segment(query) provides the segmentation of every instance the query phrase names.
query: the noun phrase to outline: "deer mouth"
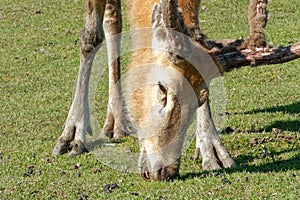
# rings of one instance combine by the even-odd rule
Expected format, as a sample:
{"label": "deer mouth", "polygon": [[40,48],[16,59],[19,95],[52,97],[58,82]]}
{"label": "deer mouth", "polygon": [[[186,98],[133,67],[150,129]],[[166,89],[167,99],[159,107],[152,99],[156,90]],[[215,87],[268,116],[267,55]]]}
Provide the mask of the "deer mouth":
{"label": "deer mouth", "polygon": [[140,176],[144,179],[142,180],[151,181],[149,180],[158,181],[172,181],[177,178],[179,177],[179,162],[177,162],[166,166],[160,165],[161,166],[154,169],[151,172],[148,167],[150,166],[146,165],[145,165],[141,167]]}
{"label": "deer mouth", "polygon": [[148,171],[141,172],[140,175],[143,179],[147,181],[151,180],[158,181],[173,181],[174,179],[179,177],[179,171],[180,170],[171,168],[165,167],[153,172],[153,175]]}

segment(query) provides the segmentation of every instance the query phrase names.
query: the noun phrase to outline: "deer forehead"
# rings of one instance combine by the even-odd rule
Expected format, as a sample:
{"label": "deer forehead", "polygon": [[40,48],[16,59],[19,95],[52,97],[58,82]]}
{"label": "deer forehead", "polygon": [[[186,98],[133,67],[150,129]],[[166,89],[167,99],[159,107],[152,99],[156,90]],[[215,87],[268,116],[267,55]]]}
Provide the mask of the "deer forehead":
{"label": "deer forehead", "polygon": [[170,66],[166,66],[161,64],[156,64],[151,70],[148,75],[148,80],[151,82],[156,83],[160,83],[168,87],[170,87],[173,89],[177,89],[182,83],[183,75],[176,70]]}

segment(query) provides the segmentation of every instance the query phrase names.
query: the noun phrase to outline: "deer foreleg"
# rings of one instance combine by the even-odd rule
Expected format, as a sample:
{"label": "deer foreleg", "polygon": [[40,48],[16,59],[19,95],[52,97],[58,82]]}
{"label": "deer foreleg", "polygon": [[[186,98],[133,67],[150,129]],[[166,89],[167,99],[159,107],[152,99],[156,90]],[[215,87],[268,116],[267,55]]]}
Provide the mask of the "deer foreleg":
{"label": "deer foreleg", "polygon": [[120,79],[120,45],[122,26],[121,8],[121,4],[120,0],[108,0],[106,6],[104,17],[104,23],[103,21],[105,35],[107,43],[108,54],[109,76],[109,97],[107,109],[106,119],[102,130],[102,134],[110,137],[119,138],[124,136],[125,129],[123,125],[122,99]]}
{"label": "deer foreleg", "polygon": [[100,45],[104,38],[102,24],[105,5],[105,1],[101,1],[87,0],[87,12],[85,25],[81,35],[80,69],[79,70],[76,87],[74,98],[66,120],[64,129],[53,151],[53,155],[57,155],[65,153],[72,147],[71,151],[70,156],[80,154],[84,152],[85,148],[86,136],[85,135],[87,130],[91,131],[90,124],[90,118],[88,98],[88,89],[91,70],[94,57]]}
{"label": "deer foreleg", "polygon": [[198,159],[201,152],[202,158],[202,166],[204,170],[210,170],[219,169],[222,167],[228,168],[237,166],[236,164],[220,140],[218,133],[216,129],[212,118],[208,100],[197,110],[197,118],[196,141],[196,149],[194,159]]}

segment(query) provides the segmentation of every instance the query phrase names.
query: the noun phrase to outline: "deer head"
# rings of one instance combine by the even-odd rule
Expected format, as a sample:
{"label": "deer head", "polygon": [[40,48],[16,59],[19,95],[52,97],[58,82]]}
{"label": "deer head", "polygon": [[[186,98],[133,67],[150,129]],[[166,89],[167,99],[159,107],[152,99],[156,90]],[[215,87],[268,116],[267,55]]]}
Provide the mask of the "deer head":
{"label": "deer head", "polygon": [[[195,111],[200,105],[204,103],[208,96],[207,81],[212,78],[210,74],[219,73],[210,69],[217,69],[216,64],[207,52],[200,46],[196,44],[187,36],[182,15],[176,0],[162,0],[160,4],[156,3],[153,8],[152,17],[152,49],[144,49],[133,53],[133,59],[135,59],[129,67],[125,81],[125,99],[129,117],[138,134],[139,139],[140,151],[139,166],[140,174],[144,179],[161,180],[168,180],[172,179],[178,175],[183,142],[188,126],[192,122]],[[206,74],[209,78],[206,80],[203,78]]]}

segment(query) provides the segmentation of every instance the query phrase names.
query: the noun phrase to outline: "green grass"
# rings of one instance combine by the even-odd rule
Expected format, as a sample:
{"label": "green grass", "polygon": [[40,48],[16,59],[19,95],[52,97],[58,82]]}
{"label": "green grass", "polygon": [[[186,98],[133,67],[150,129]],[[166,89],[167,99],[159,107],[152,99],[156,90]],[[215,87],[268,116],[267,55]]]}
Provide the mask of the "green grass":
{"label": "green grass", "polygon": [[[61,131],[72,101],[79,62],[79,37],[84,21],[84,2],[71,0],[63,1],[44,1],[22,0],[15,2],[2,0],[0,10],[0,149],[0,199],[78,199],[82,193],[93,199],[157,199],[161,196],[166,199],[298,199],[300,188],[300,146],[299,142],[300,112],[300,89],[299,84],[300,64],[299,60],[283,64],[251,68],[247,67],[225,74],[224,81],[226,90],[228,119],[224,127],[231,127],[241,132],[221,135],[222,140],[240,166],[236,169],[213,172],[202,172],[200,161],[194,162],[189,159],[193,154],[193,145],[183,154],[181,170],[181,179],[170,182],[144,182],[137,174],[118,171],[106,166],[90,154],[69,158],[65,155],[55,158],[50,155]],[[247,1],[227,1],[203,0],[206,10],[200,14],[203,30],[211,39],[222,38],[236,38],[247,35]],[[269,7],[271,19],[267,27],[267,38],[277,45],[286,45],[299,40],[300,4],[298,0],[288,1],[271,1]],[[107,98],[106,85],[98,88],[96,108],[98,120],[103,123]],[[103,185],[117,183],[120,187],[109,193],[103,192]],[[264,147],[268,149],[269,155],[264,158],[260,158]],[[31,165],[34,173],[28,177],[23,177]],[[277,134],[271,131],[274,127],[283,131]],[[75,170],[73,165],[78,163],[82,166]],[[98,173],[93,173],[93,169],[99,169]],[[125,140],[130,144],[130,138]]]}

